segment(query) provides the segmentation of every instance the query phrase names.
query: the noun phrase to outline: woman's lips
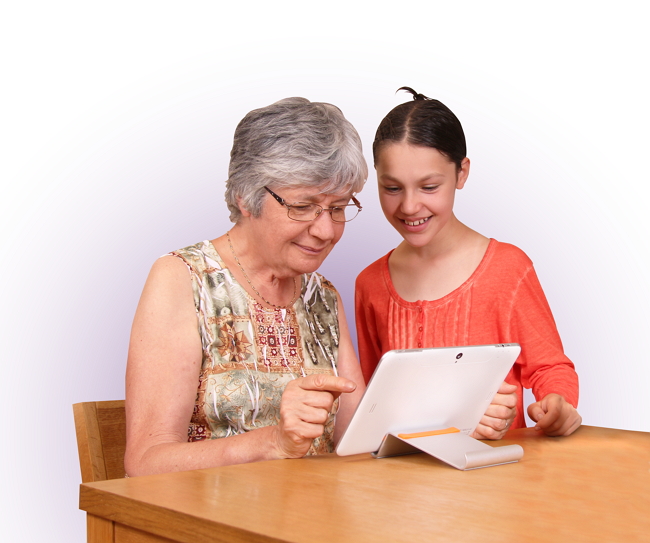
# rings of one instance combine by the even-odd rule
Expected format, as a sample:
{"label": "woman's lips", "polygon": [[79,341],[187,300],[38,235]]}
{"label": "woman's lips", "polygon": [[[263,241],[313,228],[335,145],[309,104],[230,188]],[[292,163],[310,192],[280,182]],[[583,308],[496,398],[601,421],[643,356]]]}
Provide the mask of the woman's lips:
{"label": "woman's lips", "polygon": [[310,254],[317,255],[321,253],[325,250],[326,247],[318,248],[296,244],[301,250]]}

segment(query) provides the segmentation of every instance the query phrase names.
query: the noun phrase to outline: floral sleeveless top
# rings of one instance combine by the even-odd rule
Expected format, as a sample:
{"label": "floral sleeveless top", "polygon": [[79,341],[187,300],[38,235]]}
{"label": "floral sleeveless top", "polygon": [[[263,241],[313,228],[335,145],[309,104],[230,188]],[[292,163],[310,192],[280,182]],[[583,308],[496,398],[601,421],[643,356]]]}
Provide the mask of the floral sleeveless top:
{"label": "floral sleeveless top", "polygon": [[[168,254],[182,259],[189,268],[203,352],[196,402],[188,431],[188,441],[220,438],[279,423],[281,397],[285,387],[292,379],[316,373],[337,374],[336,366],[339,338],[337,295],[334,286],[318,273],[306,274],[301,277],[301,294],[291,308],[272,310],[264,307],[249,295],[228,270],[210,241],[203,242]],[[314,440],[308,454],[318,454],[333,451],[334,415],[338,406],[336,399],[322,436]]]}

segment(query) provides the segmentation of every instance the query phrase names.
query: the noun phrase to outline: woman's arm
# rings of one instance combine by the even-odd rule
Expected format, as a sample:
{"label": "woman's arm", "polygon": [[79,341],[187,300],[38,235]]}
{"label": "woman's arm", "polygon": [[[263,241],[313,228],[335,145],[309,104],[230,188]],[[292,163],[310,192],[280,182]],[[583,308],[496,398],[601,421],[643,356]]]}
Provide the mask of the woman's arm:
{"label": "woman's arm", "polygon": [[187,434],[197,392],[202,352],[190,278],[185,263],[174,257],[163,257],[155,263],[148,278],[134,318],[128,357],[126,385],[127,444],[124,467],[130,476],[203,468],[272,459],[304,456],[314,438],[321,435],[334,398],[341,392],[350,392],[354,385],[345,379],[332,376],[316,375],[297,379],[288,384],[282,396],[280,424],[225,438],[187,443]]}
{"label": "woman's arm", "polygon": [[[187,434],[196,396],[202,357],[202,350],[188,269],[180,259],[173,257],[163,257],[155,263],[146,282],[134,319],[129,349],[126,378],[127,446],[124,466],[130,475],[176,471],[272,458],[276,453],[268,443],[273,441],[262,432],[252,438],[230,440],[227,444],[222,440],[188,443]],[[255,446],[255,438],[268,440],[266,447]]]}
{"label": "woman's arm", "polygon": [[357,387],[353,392],[341,395],[339,401],[339,408],[336,417],[334,436],[335,443],[337,443],[343,434],[348,425],[365,390],[365,384],[359,363],[357,359],[350,335],[342,302],[337,292],[340,339],[337,366],[339,376],[346,378],[356,383]]}

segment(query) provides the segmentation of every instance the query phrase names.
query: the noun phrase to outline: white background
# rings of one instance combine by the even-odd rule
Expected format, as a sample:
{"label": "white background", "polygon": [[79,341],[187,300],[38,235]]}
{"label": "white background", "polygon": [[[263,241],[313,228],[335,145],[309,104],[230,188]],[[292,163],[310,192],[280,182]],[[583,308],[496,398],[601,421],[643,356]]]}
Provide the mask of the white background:
{"label": "white background", "polygon": [[[648,35],[640,2],[372,2],[327,2],[308,8],[305,2],[247,2],[236,8],[220,2],[70,2],[22,2],[0,10],[0,179],[0,290],[2,465],[1,541],[85,541],[85,515],[77,510],[79,472],[71,403],[123,398],[125,361],[131,320],[149,267],[163,253],[222,234],[229,226],[223,194],[234,126],[247,111],[291,95],[337,104],[360,132],[369,162],[373,134],[382,116],[407,97],[394,91],[405,84],[445,102],[464,123],[472,166],[469,182],[456,200],[459,219],[486,235],[521,246],[533,259],[570,357],[575,361],[581,380],[580,410],[586,424],[650,432],[649,310],[648,174],[645,165],[649,141]],[[352,320],[352,288],[356,273],[397,244],[398,238],[380,214],[373,170],[361,198],[364,208],[321,270],[338,287]]]}

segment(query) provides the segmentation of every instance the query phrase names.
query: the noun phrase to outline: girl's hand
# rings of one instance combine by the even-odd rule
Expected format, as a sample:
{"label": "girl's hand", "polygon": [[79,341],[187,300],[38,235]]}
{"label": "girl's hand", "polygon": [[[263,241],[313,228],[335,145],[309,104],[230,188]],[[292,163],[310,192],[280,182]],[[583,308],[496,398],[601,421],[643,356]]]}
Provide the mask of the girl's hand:
{"label": "girl's hand", "polygon": [[545,396],[542,400],[529,405],[527,410],[530,418],[536,422],[535,429],[543,431],[546,435],[553,436],[567,436],[574,432],[582,423],[582,418],[574,407],[569,403],[559,394],[552,393]]}
{"label": "girl's hand", "polygon": [[501,385],[499,389],[475,430],[470,436],[479,439],[484,439],[497,440],[503,437],[510,427],[517,413],[517,395],[516,393],[517,387],[504,381]]}
{"label": "girl's hand", "polygon": [[342,393],[354,392],[356,384],[348,379],[331,375],[316,374],[295,379],[286,386],[282,396],[280,410],[280,422],[277,427],[275,446],[280,458],[299,458],[305,455],[308,451],[313,439],[322,435],[334,400]]}

